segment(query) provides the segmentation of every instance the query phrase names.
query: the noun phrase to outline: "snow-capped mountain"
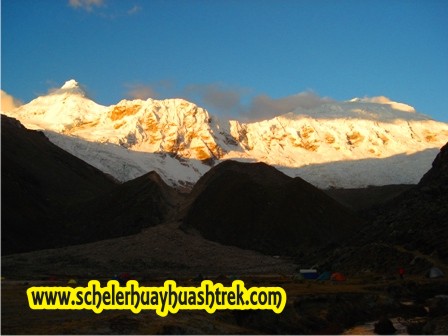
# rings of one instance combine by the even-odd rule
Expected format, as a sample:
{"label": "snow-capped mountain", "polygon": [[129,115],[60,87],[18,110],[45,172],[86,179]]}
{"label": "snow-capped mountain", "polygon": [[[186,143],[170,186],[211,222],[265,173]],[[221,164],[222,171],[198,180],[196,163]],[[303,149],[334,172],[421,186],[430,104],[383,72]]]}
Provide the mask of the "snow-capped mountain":
{"label": "snow-capped mountain", "polygon": [[[372,103],[357,99],[347,102],[325,104],[313,110],[298,109],[292,112],[272,119],[254,123],[242,124],[236,121],[231,121],[231,135],[237,137],[248,153],[269,163],[281,165],[288,167],[295,167],[307,164],[370,158],[383,158],[402,153],[411,154],[428,148],[439,147],[445,143],[448,137],[448,124],[437,122],[424,115],[396,109],[395,105]],[[411,108],[403,103],[400,106]]]}
{"label": "snow-capped mountain", "polygon": [[436,121],[415,111],[412,106],[391,101],[384,97],[356,99],[345,102],[329,102],[310,109],[300,108],[272,119],[249,123],[221,120],[211,115],[204,109],[183,99],[149,100],[122,100],[117,105],[105,106],[99,105],[89,99],[79,84],[74,80],[70,80],[59,89],[6,113],[20,120],[26,127],[43,129],[52,142],[124,182],[154,169],[171,185],[192,184],[214,164],[219,161],[229,159],[249,161],[262,161],[275,166],[290,176],[299,176],[320,187],[355,187],[399,183],[416,183],[428,169],[439,150],[448,140],[448,124]]}
{"label": "snow-capped mountain", "polygon": [[116,105],[107,107],[99,105],[87,98],[85,93],[75,80],[70,80],[59,89],[46,96],[40,97],[17,109],[16,115],[26,126],[40,128],[78,137],[92,142],[113,143],[134,150],[153,153],[157,152],[170,153],[185,158],[191,158],[202,160],[221,157],[221,149],[216,143],[210,128],[210,117],[205,110],[191,103],[181,99],[170,99],[161,101],[149,99],[145,101],[141,100],[122,100]]}

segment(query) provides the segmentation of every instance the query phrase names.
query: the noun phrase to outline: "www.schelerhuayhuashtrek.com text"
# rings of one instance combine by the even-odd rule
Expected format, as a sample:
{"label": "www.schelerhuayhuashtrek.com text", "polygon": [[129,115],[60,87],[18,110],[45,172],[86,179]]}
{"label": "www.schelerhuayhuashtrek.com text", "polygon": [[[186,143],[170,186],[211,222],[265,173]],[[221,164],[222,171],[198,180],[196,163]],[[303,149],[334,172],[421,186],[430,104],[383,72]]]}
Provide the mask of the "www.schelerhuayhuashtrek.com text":
{"label": "www.schelerhuayhuashtrek.com text", "polygon": [[243,281],[235,280],[230,287],[225,287],[220,283],[214,283],[209,280],[204,280],[199,287],[178,287],[175,281],[167,280],[162,287],[141,287],[137,281],[131,280],[123,287],[115,280],[111,280],[103,288],[98,280],[91,280],[86,287],[32,287],[27,290],[28,303],[31,309],[48,309],[75,310],[88,309],[100,314],[104,310],[130,310],[136,314],[143,310],[153,310],[160,316],[165,316],[169,313],[175,314],[180,310],[204,310],[211,314],[218,310],[232,309],[236,310],[255,309],[264,309],[271,310],[277,313],[281,313],[285,306],[287,298],[286,293],[281,287],[254,287],[246,288]]}

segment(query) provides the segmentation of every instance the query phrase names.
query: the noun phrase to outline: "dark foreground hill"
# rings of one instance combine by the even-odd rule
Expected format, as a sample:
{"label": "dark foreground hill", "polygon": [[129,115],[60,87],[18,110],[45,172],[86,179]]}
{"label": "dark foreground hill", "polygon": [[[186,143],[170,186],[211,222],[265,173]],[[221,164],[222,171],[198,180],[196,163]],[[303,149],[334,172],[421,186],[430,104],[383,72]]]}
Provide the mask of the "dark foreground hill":
{"label": "dark foreground hill", "polygon": [[448,187],[448,143],[442,147],[440,152],[435,159],[430,170],[424,175],[419,183],[420,187],[428,191],[431,189],[434,194],[446,194]]}
{"label": "dark foreground hill", "polygon": [[156,173],[152,172],[136,179],[120,185],[102,172],[51,143],[42,132],[27,130],[17,120],[2,115],[1,131],[2,149],[2,255],[95,241],[139,232],[142,228],[158,224],[166,220],[171,210],[177,206],[177,193],[165,184]]}
{"label": "dark foreground hill", "polygon": [[59,245],[62,222],[56,222],[57,215],[69,205],[84,199],[89,199],[114,187],[116,183],[102,172],[61,149],[50,142],[42,132],[27,130],[17,120],[1,115],[2,165],[2,254],[25,251]]}
{"label": "dark foreground hill", "polygon": [[378,208],[416,185],[406,184],[403,185],[369,186],[365,188],[333,188],[324,190],[325,193],[340,203],[356,212],[362,216],[365,212],[374,207]]}
{"label": "dark foreground hill", "polygon": [[393,200],[383,207],[375,210],[375,219],[371,228],[369,226],[369,236],[389,243],[400,245],[409,250],[417,250],[425,254],[439,258],[448,264],[448,143],[441,150],[434,161],[431,169],[423,177],[417,186]]}
{"label": "dark foreground hill", "polygon": [[139,233],[142,229],[166,222],[174,215],[183,199],[182,195],[165,183],[157,173],[153,171],[137,178],[117,186],[108,192],[102,194],[91,200],[77,204],[70,208],[71,217],[66,220],[71,230],[71,243],[80,243],[97,241],[101,238],[113,238]]}
{"label": "dark foreground hill", "polygon": [[417,185],[385,203],[370,210],[367,214],[370,224],[360,231],[354,240],[347,243],[348,247],[330,257],[332,266],[348,270],[368,270],[389,272],[400,267],[405,267],[412,272],[420,272],[433,265],[443,268],[448,267],[448,143],[441,150],[435,159],[431,168],[423,177]]}
{"label": "dark foreground hill", "polygon": [[202,177],[195,186],[191,194],[192,200],[183,222],[184,229],[197,229],[205,238],[225,244],[237,246],[242,248],[260,251],[267,254],[296,255],[305,254],[331,244],[338,244],[358,230],[362,223],[356,216],[324,193],[300,178],[290,178],[274,168],[263,163],[244,163],[232,161],[226,161],[213,168]]}

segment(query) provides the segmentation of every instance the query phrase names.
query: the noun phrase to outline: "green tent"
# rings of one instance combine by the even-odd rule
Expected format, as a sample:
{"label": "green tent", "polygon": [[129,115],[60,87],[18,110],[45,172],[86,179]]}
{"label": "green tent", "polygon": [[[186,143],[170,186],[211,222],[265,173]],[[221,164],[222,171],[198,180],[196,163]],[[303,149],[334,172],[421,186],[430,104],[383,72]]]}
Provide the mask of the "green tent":
{"label": "green tent", "polygon": [[319,275],[320,276],[316,279],[322,281],[330,280],[331,276],[331,272],[327,271],[326,271]]}
{"label": "green tent", "polygon": [[297,273],[293,275],[292,278],[293,281],[299,281],[304,280],[304,278],[302,274],[301,273]]}

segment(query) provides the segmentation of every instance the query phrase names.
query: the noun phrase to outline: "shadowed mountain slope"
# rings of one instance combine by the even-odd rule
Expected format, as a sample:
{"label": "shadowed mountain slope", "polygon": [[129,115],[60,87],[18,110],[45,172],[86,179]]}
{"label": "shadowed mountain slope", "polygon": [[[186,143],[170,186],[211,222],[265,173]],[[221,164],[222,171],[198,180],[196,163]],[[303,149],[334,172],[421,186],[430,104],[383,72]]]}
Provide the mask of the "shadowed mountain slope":
{"label": "shadowed mountain slope", "polygon": [[62,222],[55,222],[56,214],[62,212],[71,204],[94,197],[99,194],[114,187],[116,183],[102,172],[51,143],[42,132],[26,130],[17,120],[1,115],[2,165],[2,253],[18,252],[59,245],[59,239]]}
{"label": "shadowed mountain slope", "polygon": [[376,215],[373,226],[369,228],[369,237],[374,237],[392,243],[401,245],[411,250],[415,249],[427,254],[436,255],[448,263],[448,143],[441,150],[434,161],[432,168],[424,176],[416,187],[404,193],[390,202],[386,206],[375,211]]}
{"label": "shadowed mountain slope", "polygon": [[175,213],[183,196],[174,189],[168,186],[156,172],[151,172],[118,186],[94,199],[73,206],[70,210],[72,215],[68,221],[73,236],[71,240],[75,243],[80,243],[98,240],[98,236],[110,238],[124,236],[140,232],[144,228],[163,223],[170,219],[171,215]]}
{"label": "shadowed mountain slope", "polygon": [[184,228],[196,228],[205,238],[222,243],[259,251],[268,254],[298,255],[332,243],[336,244],[351,235],[362,224],[353,214],[324,193],[300,178],[290,178],[274,168],[263,163],[244,163],[232,161],[227,161],[213,168],[200,179],[191,194],[191,204],[182,223]]}
{"label": "shadowed mountain slope", "polygon": [[120,185],[111,178],[95,168],[51,143],[42,132],[26,130],[17,120],[2,115],[2,255],[7,254],[95,241],[139,232],[142,228],[158,224],[166,220],[171,210],[176,207],[180,197],[175,190],[167,186],[154,171]]}
{"label": "shadowed mountain slope", "polygon": [[354,270],[393,271],[400,267],[405,267],[411,272],[420,272],[435,264],[439,267],[448,269],[448,216],[448,143],[441,150],[435,159],[431,169],[424,175],[419,184],[382,205],[372,209],[367,214],[371,223],[363,229],[359,233],[345,249],[339,251],[329,258],[329,264],[344,270]]}
{"label": "shadowed mountain slope", "polygon": [[432,189],[433,191],[437,190],[446,192],[448,188],[448,143],[442,147],[440,152],[435,159],[430,170],[424,175],[419,183],[420,187],[427,190]]}
{"label": "shadowed mountain slope", "polygon": [[325,189],[324,192],[331,197],[343,205],[355,211],[360,215],[364,212],[371,208],[380,206],[397,197],[402,193],[414,187],[416,185],[405,184],[403,185],[394,185],[374,186],[370,186],[366,188],[351,188],[347,189],[335,188]]}

